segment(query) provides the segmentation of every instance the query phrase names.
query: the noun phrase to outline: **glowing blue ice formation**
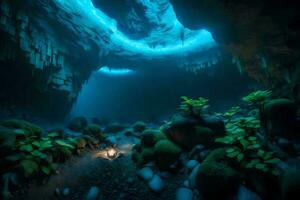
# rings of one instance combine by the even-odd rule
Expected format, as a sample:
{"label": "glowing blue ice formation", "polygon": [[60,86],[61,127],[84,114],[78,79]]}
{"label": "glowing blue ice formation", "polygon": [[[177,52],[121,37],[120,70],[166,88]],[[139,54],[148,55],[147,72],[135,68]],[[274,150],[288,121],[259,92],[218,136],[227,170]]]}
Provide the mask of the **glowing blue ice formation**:
{"label": "glowing blue ice formation", "polygon": [[139,40],[133,40],[128,37],[118,30],[116,21],[110,18],[99,9],[95,8],[91,0],[54,0],[55,3],[69,13],[80,15],[80,18],[76,19],[76,23],[81,23],[83,24],[82,28],[87,30],[91,27],[98,32],[99,36],[96,41],[101,47],[105,47],[99,54],[105,54],[111,52],[117,55],[124,56],[134,59],[139,59],[140,57],[148,59],[163,58],[170,56],[173,57],[178,57],[189,53],[202,52],[217,46],[209,31],[203,30],[190,30],[184,27],[177,19],[176,15],[172,6],[168,0],[135,0],[145,8],[145,12],[148,19],[155,26],[151,32],[144,38]]}
{"label": "glowing blue ice formation", "polygon": [[101,67],[98,71],[98,72],[106,75],[115,76],[123,76],[130,75],[135,73],[135,71],[130,69],[124,68],[117,68],[117,69],[106,67],[108,66],[103,66],[105,67]]}

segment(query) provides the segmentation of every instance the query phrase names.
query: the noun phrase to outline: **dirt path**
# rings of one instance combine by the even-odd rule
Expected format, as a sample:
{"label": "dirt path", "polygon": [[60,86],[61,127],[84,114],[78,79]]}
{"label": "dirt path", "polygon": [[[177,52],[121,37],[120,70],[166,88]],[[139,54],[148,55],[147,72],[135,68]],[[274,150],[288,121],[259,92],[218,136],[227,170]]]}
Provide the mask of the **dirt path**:
{"label": "dirt path", "polygon": [[[51,177],[47,184],[42,186],[34,186],[29,190],[28,197],[21,199],[40,200],[53,200],[57,199],[76,200],[82,200],[86,199],[87,194],[91,187],[95,186],[99,188],[99,199],[108,200],[153,200],[157,199],[172,200],[175,198],[175,190],[183,184],[184,177],[178,175],[172,176],[166,180],[166,187],[162,192],[158,194],[150,190],[146,182],[137,177],[137,172],[138,170],[130,158],[130,156],[124,156],[112,161],[101,158],[94,159],[91,154],[77,158],[64,165],[60,171],[60,174]],[[62,192],[64,188],[69,188],[69,195],[59,198],[53,193],[57,187]]]}

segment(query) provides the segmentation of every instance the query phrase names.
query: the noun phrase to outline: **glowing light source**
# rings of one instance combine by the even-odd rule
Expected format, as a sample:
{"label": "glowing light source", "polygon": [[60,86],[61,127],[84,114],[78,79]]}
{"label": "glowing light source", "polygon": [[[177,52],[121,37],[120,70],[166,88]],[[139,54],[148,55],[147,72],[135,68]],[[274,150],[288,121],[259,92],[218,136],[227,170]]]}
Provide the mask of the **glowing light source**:
{"label": "glowing light source", "polygon": [[117,76],[121,76],[133,74],[135,71],[130,69],[124,68],[110,68],[106,66],[102,67],[98,70],[98,72],[108,75]]}
{"label": "glowing light source", "polygon": [[113,160],[117,158],[121,155],[121,153],[118,148],[117,148],[114,146],[106,148],[102,150],[101,150],[94,155],[94,158],[98,158],[99,157],[104,158],[108,160]]}

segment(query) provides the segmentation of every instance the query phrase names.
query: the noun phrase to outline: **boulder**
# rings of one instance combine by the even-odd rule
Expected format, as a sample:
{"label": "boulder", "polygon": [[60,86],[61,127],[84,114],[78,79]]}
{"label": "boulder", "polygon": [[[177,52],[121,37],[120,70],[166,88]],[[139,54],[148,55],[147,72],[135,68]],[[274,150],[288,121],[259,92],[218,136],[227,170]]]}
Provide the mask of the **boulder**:
{"label": "boulder", "polygon": [[292,101],[288,99],[280,98],[282,99],[275,99],[271,100],[264,105],[262,110],[261,119],[261,126],[262,126],[268,135],[272,136],[277,136],[284,137],[290,139],[299,139],[300,136],[297,130],[297,108],[296,104]]}
{"label": "boulder", "polygon": [[219,137],[220,137],[224,136],[226,132],[225,128],[225,124],[222,118],[217,116],[211,115],[204,115],[202,116],[205,123],[205,126],[209,128]]}
{"label": "boulder", "polygon": [[141,144],[144,146],[148,146],[152,147],[153,146],[159,141],[165,139],[167,139],[166,135],[162,132],[159,130],[152,129],[148,129],[144,131],[143,132],[141,136]]}
{"label": "boulder", "polygon": [[147,163],[155,160],[154,148],[148,147],[140,148],[137,147],[133,149],[132,158],[133,161],[136,162],[139,166],[143,165]]}
{"label": "boulder", "polygon": [[100,126],[96,124],[90,124],[83,130],[83,134],[93,136],[98,139],[103,140],[104,138],[102,131]]}
{"label": "boulder", "polygon": [[86,197],[87,200],[96,200],[98,198],[99,194],[99,188],[97,186],[93,186],[93,188],[92,186],[88,192],[87,196]]}
{"label": "boulder", "polygon": [[240,176],[238,172],[223,163],[211,162],[207,162],[203,164],[199,168],[196,178],[196,184],[199,191],[206,199],[226,199],[236,194],[239,186],[241,182]]}
{"label": "boulder", "polygon": [[144,122],[140,121],[136,122],[135,122],[132,127],[134,131],[135,132],[139,132],[139,133],[144,131],[146,128],[146,124]]}
{"label": "boulder", "polygon": [[106,127],[104,131],[106,133],[115,133],[123,131],[125,128],[126,130],[126,126],[118,123],[112,123],[107,126]]}
{"label": "boulder", "polygon": [[11,129],[1,126],[0,127],[0,157],[2,158],[7,155],[11,153],[13,150],[16,139],[16,137],[17,133],[13,130],[15,129]]}
{"label": "boulder", "polygon": [[261,200],[261,198],[255,193],[245,187],[246,186],[241,185],[238,190],[237,197],[236,195],[236,200]]}
{"label": "boulder", "polygon": [[208,147],[214,144],[214,140],[215,136],[214,132],[209,128],[203,126],[196,120],[184,117],[176,117],[172,122],[164,127],[164,131],[168,138],[178,145],[182,148],[187,149],[192,149],[195,145],[199,144],[203,144],[203,145]]}
{"label": "boulder", "polygon": [[83,130],[87,125],[88,123],[85,117],[76,117],[74,118],[69,122],[68,127],[70,130],[78,132],[84,131]]}
{"label": "boulder", "polygon": [[160,170],[166,170],[170,169],[170,166],[176,162],[179,158],[181,152],[181,148],[169,140],[165,139],[166,140],[161,140],[155,144],[155,156],[156,162]]}

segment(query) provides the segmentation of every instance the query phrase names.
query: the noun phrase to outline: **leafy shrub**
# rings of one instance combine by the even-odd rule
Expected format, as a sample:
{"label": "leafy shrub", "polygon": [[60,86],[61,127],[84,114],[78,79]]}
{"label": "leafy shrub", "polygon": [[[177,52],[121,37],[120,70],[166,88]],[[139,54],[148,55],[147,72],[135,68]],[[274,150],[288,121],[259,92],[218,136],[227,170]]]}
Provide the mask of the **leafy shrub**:
{"label": "leafy shrub", "polygon": [[241,99],[251,105],[255,106],[259,106],[263,104],[265,101],[271,97],[272,92],[267,90],[260,90],[252,92],[251,93]]}
{"label": "leafy shrub", "polygon": [[182,101],[179,108],[184,114],[192,115],[194,114],[198,114],[202,112],[203,107],[207,105],[209,101],[208,99],[201,97],[200,97],[197,99],[191,99],[185,96],[183,96],[181,97]]}

